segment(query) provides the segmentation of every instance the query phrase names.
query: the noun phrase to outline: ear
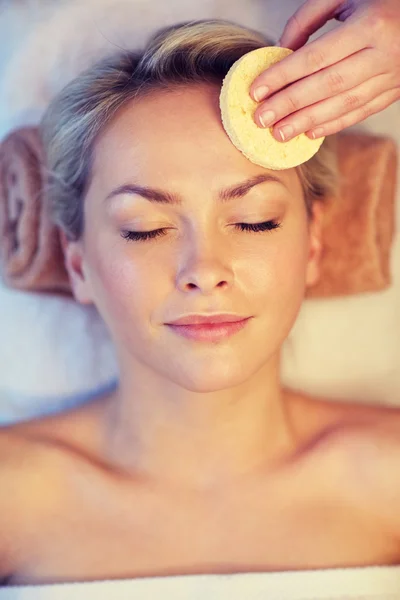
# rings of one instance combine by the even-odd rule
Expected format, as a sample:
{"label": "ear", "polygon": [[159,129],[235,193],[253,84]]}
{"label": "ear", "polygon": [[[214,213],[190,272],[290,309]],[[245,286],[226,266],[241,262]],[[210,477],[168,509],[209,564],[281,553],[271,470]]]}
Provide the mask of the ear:
{"label": "ear", "polygon": [[64,231],[60,230],[60,240],[64,255],[65,266],[69,276],[70,282],[75,299],[82,304],[93,304],[92,296],[90,292],[90,284],[84,260],[83,245],[81,241],[69,241],[65,235]]}
{"label": "ear", "polygon": [[310,247],[306,275],[306,287],[311,287],[319,281],[320,275],[320,265],[322,250],[322,229],[324,212],[322,203],[318,201],[314,201],[312,209],[312,217],[309,223],[309,233]]}

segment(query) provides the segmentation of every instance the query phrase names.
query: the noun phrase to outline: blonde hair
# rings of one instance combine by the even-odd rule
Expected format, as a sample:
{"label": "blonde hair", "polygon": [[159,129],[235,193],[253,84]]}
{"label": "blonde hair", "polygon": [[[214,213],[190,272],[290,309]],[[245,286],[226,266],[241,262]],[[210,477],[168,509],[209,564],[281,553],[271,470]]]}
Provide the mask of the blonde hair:
{"label": "blonde hair", "polygon": [[[274,45],[273,41],[258,32],[225,20],[198,20],[181,23],[158,30],[141,51],[122,50],[97,63],[82,73],[67,85],[50,104],[40,124],[40,133],[43,141],[46,159],[47,183],[47,197],[54,222],[62,229],[69,240],[78,241],[84,233],[83,200],[90,183],[95,143],[98,136],[120,109],[132,100],[149,94],[156,90],[169,90],[173,87],[208,82],[221,85],[224,77],[233,63],[246,53],[261,47]],[[310,218],[313,202],[336,192],[337,184],[337,170],[335,145],[330,142],[332,137],[325,140],[317,154],[297,169],[303,189],[308,214]]]}

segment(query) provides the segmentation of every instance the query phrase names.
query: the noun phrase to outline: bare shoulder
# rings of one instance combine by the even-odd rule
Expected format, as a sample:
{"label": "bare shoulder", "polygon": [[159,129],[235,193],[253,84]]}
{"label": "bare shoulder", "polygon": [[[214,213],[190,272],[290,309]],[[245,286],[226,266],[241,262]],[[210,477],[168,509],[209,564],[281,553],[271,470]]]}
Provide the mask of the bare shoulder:
{"label": "bare shoulder", "polygon": [[349,466],[354,469],[354,475],[358,475],[359,482],[365,478],[365,483],[372,483],[371,477],[375,479],[375,483],[381,482],[391,468],[392,484],[397,478],[400,492],[400,407],[351,403],[343,403],[333,411],[334,419],[334,425],[331,438],[328,442],[348,459]]}
{"label": "bare shoulder", "polygon": [[359,418],[337,435],[338,443],[342,443],[342,453],[347,462],[347,471],[349,486],[354,492],[354,497],[375,515],[381,522],[386,524],[389,530],[400,544],[400,409],[396,407],[376,407],[375,410],[360,411]]}
{"label": "bare shoulder", "polygon": [[35,531],[43,525],[50,514],[63,503],[66,488],[65,475],[67,466],[78,457],[90,454],[95,438],[94,416],[98,408],[94,403],[66,412],[0,428],[0,515],[0,580],[8,576],[19,562],[23,561],[25,543],[19,542],[34,536]]}
{"label": "bare shoulder", "polygon": [[400,405],[396,406],[369,404],[356,401],[341,401],[333,399],[308,395],[301,393],[294,393],[292,397],[295,410],[295,418],[304,436],[316,437],[321,436],[328,447],[341,448],[346,452],[353,451],[358,460],[362,448],[362,456],[368,457],[371,461],[375,452],[376,458],[392,444],[394,452],[400,445]]}
{"label": "bare shoulder", "polygon": [[84,404],[62,412],[40,417],[35,419],[19,423],[4,429],[9,431],[11,435],[15,434],[37,444],[52,445],[58,444],[77,448],[86,446],[90,447],[94,441],[96,426],[99,421],[99,417],[106,403],[112,397],[112,393],[95,398]]}
{"label": "bare shoulder", "polygon": [[346,402],[319,398],[303,397],[299,402],[299,407],[303,407],[305,415],[309,415],[315,431],[322,432],[320,436],[324,455],[325,467],[332,470],[332,474],[340,472],[349,497],[353,498],[356,505],[373,515],[386,526],[400,542],[400,406],[372,405],[359,402]]}
{"label": "bare shoulder", "polygon": [[[63,456],[70,455],[95,455],[100,432],[99,430],[100,416],[108,396],[103,396],[81,406],[58,414],[50,415],[0,428],[0,477],[12,478],[14,489],[20,485],[24,487],[25,492],[33,477],[37,484],[37,474],[47,471],[53,465]],[[4,496],[0,494],[0,501]]]}
{"label": "bare shoulder", "polygon": [[391,406],[386,405],[368,404],[361,401],[347,401],[319,396],[313,396],[300,392],[285,389],[285,398],[289,401],[293,421],[301,438],[324,437],[327,441],[339,438],[351,438],[355,436],[384,435],[389,429],[393,434],[388,436],[396,441],[400,432],[400,404]]}
{"label": "bare shoulder", "polygon": [[0,496],[0,579],[10,575],[13,569],[16,557],[19,551],[17,547],[18,529],[29,529],[28,523],[33,505],[39,496],[35,492],[35,480],[38,474],[38,468],[41,463],[38,450],[38,446],[29,442],[18,427],[1,428],[0,433],[0,488],[2,492]]}

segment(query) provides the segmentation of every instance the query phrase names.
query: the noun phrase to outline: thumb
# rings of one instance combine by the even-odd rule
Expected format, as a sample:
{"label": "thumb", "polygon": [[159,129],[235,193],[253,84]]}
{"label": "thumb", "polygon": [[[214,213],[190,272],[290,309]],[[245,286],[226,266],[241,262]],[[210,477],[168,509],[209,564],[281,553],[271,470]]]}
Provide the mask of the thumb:
{"label": "thumb", "polygon": [[333,18],[338,10],[345,2],[345,0],[306,0],[290,18],[286,24],[278,44],[280,46],[296,50],[304,45],[308,40],[310,36],[314,33],[328,21]]}

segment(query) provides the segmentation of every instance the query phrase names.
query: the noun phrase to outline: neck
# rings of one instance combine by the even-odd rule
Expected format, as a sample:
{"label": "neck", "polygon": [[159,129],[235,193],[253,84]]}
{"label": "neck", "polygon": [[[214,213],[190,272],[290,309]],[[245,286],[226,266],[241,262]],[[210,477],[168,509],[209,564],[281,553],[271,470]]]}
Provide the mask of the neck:
{"label": "neck", "polygon": [[294,450],[295,438],[284,395],[279,380],[279,364],[275,363],[255,374],[251,380],[234,388],[204,393],[193,393],[176,386],[168,393],[164,382],[158,382],[155,378],[149,386],[149,379],[137,377],[121,377],[119,387],[107,405],[105,442],[107,457],[118,467],[134,476],[140,475],[164,484],[201,490],[243,482],[243,478],[248,478],[274,468]]}

